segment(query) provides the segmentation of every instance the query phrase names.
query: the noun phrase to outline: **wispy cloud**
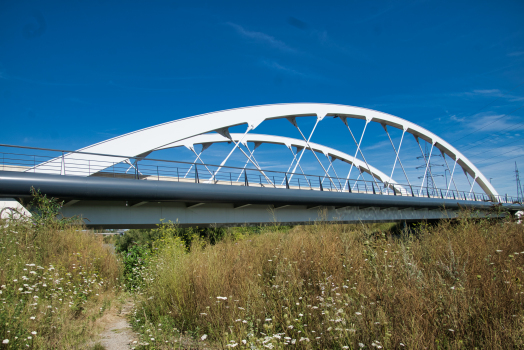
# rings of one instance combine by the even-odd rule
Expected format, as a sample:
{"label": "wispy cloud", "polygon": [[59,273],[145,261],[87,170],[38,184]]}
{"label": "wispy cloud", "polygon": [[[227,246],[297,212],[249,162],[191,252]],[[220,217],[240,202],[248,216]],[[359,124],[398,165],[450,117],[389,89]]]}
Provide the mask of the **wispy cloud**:
{"label": "wispy cloud", "polygon": [[277,62],[272,60],[261,60],[262,64],[267,67],[273,70],[274,70],[290,75],[298,76],[303,77],[308,77],[308,75],[306,74],[291,68],[284,66]]}
{"label": "wispy cloud", "polygon": [[452,95],[456,96],[479,97],[502,98],[506,99],[511,102],[524,101],[524,96],[519,96],[511,94],[507,94],[502,91],[498,89],[478,89],[474,90],[465,92],[452,94]]}
{"label": "wispy cloud", "polygon": [[324,47],[340,53],[359,61],[364,61],[369,62],[371,58],[360,49],[352,45],[346,43],[342,43],[334,39],[330,36],[326,30],[321,31],[313,30],[310,34]]}
{"label": "wispy cloud", "polygon": [[521,119],[519,119],[509,116],[504,117],[504,115],[497,114],[493,114],[490,112],[486,113],[479,113],[472,117],[466,118],[456,118],[456,120],[462,123],[467,129],[472,131],[481,130],[492,133],[504,130],[509,130],[513,131],[518,130],[524,130],[524,124]]}
{"label": "wispy cloud", "polygon": [[0,72],[0,79],[2,79],[12,81],[18,81],[31,84],[47,86],[67,86],[71,87],[76,86],[92,86],[93,84],[68,83],[40,80],[30,79],[22,77],[9,75],[4,72]]}
{"label": "wispy cloud", "polygon": [[286,52],[296,53],[298,51],[292,47],[270,35],[260,32],[254,31],[250,31],[239,25],[231,22],[227,22],[226,24],[234,29],[239,34],[242,36],[268,45],[279,50]]}
{"label": "wispy cloud", "polygon": [[511,57],[515,57],[524,56],[524,51],[519,51],[515,52],[512,52],[507,54],[507,56]]}

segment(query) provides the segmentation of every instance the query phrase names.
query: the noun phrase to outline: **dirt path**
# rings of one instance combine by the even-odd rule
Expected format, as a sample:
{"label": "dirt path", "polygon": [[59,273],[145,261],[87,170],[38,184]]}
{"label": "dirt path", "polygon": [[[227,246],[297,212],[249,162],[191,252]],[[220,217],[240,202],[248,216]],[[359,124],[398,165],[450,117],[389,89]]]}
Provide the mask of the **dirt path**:
{"label": "dirt path", "polygon": [[107,314],[103,316],[101,321],[105,324],[104,330],[100,335],[99,343],[108,350],[126,350],[131,349],[132,342],[139,339],[136,334],[132,332],[131,327],[126,316],[133,310],[133,304],[132,300],[127,300],[122,306],[121,312],[115,308],[112,308]]}

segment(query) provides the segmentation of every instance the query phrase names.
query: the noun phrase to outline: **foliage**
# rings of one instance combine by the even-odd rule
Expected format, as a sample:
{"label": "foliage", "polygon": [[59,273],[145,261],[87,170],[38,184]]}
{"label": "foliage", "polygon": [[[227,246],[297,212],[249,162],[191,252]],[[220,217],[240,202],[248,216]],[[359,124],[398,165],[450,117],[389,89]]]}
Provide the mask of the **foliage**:
{"label": "foliage", "polygon": [[62,217],[59,211],[63,204],[63,203],[54,198],[50,198],[45,195],[42,195],[39,190],[35,190],[32,186],[31,191],[32,199],[29,205],[29,209],[32,215],[31,219],[36,228],[45,230],[51,228],[62,229],[68,226],[80,225],[78,218],[74,217],[70,218]]}
{"label": "foliage", "polygon": [[415,236],[403,229],[398,236],[366,225],[343,225],[320,223],[310,226],[296,227],[284,233],[267,231],[238,240],[227,238],[214,245],[198,244],[194,240],[189,252],[179,238],[165,241],[143,271],[139,300],[132,324],[142,333],[143,344],[153,338],[155,348],[172,348],[184,332],[206,342],[218,343],[221,347],[351,349],[369,348],[456,349],[514,349],[524,347],[524,274],[524,229],[513,221],[473,220],[465,217],[455,221],[444,221],[437,224],[411,226],[417,232]]}
{"label": "foliage", "polygon": [[104,309],[100,307],[107,298],[112,298],[118,289],[120,271],[117,259],[103,244],[102,239],[85,230],[80,226],[75,226],[73,220],[59,217],[60,203],[35,191],[33,199],[33,216],[31,220],[21,218],[17,220],[0,220],[0,300],[0,337],[2,349],[18,349],[30,347],[45,349],[65,349],[75,347],[84,342],[94,331],[94,320],[103,314]]}

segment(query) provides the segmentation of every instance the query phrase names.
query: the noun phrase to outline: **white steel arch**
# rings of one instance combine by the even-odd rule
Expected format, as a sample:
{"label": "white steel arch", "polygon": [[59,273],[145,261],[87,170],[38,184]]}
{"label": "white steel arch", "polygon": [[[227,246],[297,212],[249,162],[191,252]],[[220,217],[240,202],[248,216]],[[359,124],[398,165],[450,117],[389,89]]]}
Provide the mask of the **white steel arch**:
{"label": "white steel arch", "polygon": [[161,147],[157,150],[180,147],[183,146],[194,150],[194,145],[202,144],[208,146],[215,143],[233,142],[239,142],[241,139],[243,143],[252,142],[257,144],[265,144],[263,143],[284,145],[289,148],[294,147],[302,149],[311,147],[312,150],[334,159],[338,159],[349,164],[352,164],[360,169],[360,171],[368,173],[379,180],[384,184],[404,194],[408,192],[403,187],[384,173],[376,168],[344,152],[322,145],[310,142],[308,147],[305,141],[297,139],[273,135],[257,134],[247,134],[244,138],[244,135],[239,133],[230,133],[231,139],[219,134],[211,133],[213,134],[205,134],[196,136]]}
{"label": "white steel arch", "polygon": [[[199,135],[214,131],[228,135],[228,128],[237,125],[247,124],[246,133],[254,129],[265,120],[287,118],[294,123],[294,118],[299,117],[317,115],[317,122],[328,116],[338,117],[345,122],[346,118],[360,119],[366,121],[366,127],[369,122],[376,122],[382,124],[385,129],[389,126],[402,130],[424,140],[453,160],[468,174],[473,178],[486,194],[496,196],[498,193],[476,166],[454,147],[438,136],[423,127],[398,117],[386,113],[359,107],[333,104],[311,103],[291,103],[287,104],[277,104],[246,107],[214,112],[176,120],[136,131],[97,143],[79,150],[80,151],[101,154],[108,154],[125,155],[121,159],[113,157],[109,158],[102,155],[83,155],[85,163],[92,161],[94,165],[98,161],[118,162],[126,160],[126,157],[138,157],[177,142]],[[65,164],[75,156],[69,154],[39,165],[27,171],[53,173],[60,173],[60,163]],[[103,169],[93,166],[89,173],[95,173]],[[52,162],[56,167],[43,167]],[[79,165],[75,159],[75,165]]]}

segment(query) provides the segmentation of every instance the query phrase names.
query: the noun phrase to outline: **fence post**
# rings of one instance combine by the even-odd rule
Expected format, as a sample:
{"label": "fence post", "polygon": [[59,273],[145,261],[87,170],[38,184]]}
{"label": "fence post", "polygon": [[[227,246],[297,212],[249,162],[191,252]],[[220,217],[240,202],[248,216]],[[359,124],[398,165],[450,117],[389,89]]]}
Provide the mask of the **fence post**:
{"label": "fence post", "polygon": [[320,176],[318,179],[319,181],[319,186],[320,184],[319,188],[320,186],[320,191],[324,191],[323,190],[322,182],[320,180]]}
{"label": "fence post", "polygon": [[[66,172],[65,171],[64,153],[62,150],[62,160],[61,175],[64,175],[65,175]],[[63,170],[63,174],[62,174],[62,170]]]}
{"label": "fence post", "polygon": [[413,197],[415,197],[414,194],[412,186],[410,184],[410,188],[412,196]]}
{"label": "fence post", "polygon": [[199,183],[199,179],[197,165],[195,162],[195,183]]}
{"label": "fence post", "polygon": [[286,188],[289,189],[290,188],[288,180],[287,173],[285,175]]}
{"label": "fence post", "polygon": [[248,187],[249,185],[247,175],[247,168],[245,172],[244,170],[245,180],[245,186]]}
{"label": "fence post", "polygon": [[276,188],[276,185],[275,178],[273,175],[273,180],[274,188]]}
{"label": "fence post", "polygon": [[350,183],[349,185],[349,180],[346,180],[347,185],[348,189],[348,192],[351,193],[352,193]]}
{"label": "fence post", "polygon": [[300,183],[300,179],[298,178],[297,177],[299,189],[301,189]]}

